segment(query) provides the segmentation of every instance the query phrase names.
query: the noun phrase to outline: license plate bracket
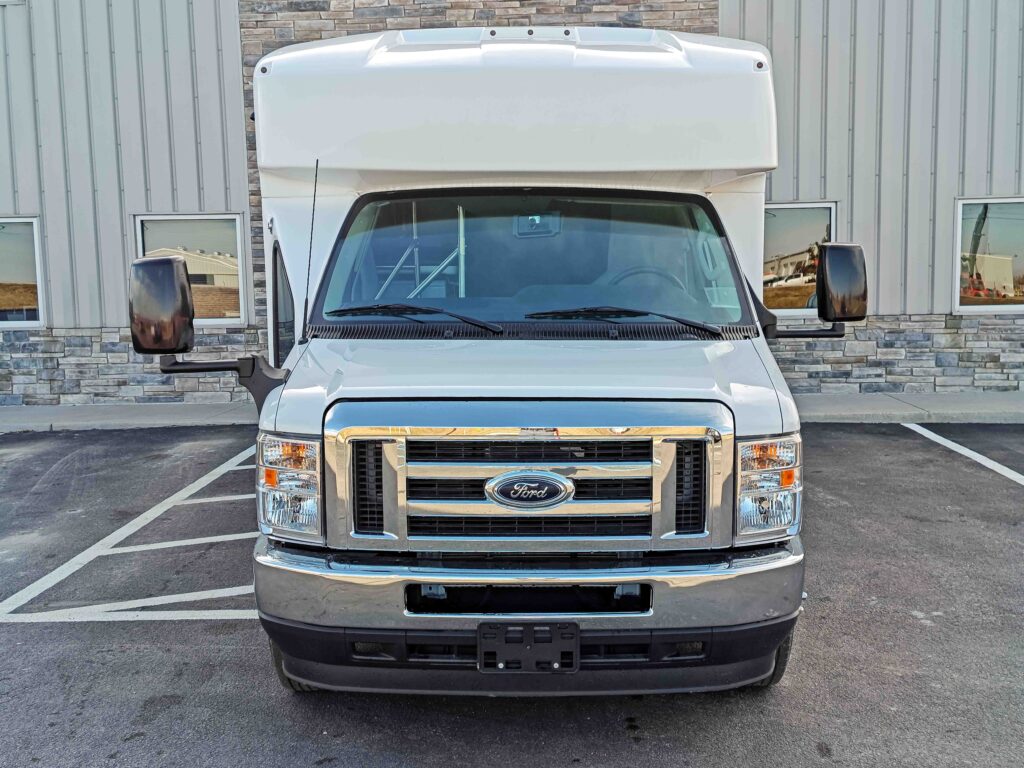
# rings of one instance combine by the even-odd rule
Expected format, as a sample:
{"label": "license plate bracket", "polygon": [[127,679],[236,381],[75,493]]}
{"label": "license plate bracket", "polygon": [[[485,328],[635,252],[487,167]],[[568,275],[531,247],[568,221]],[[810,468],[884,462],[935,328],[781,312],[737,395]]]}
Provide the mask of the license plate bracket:
{"label": "license plate bracket", "polygon": [[578,671],[580,649],[578,624],[559,622],[540,623],[483,623],[478,626],[478,669],[484,673],[505,674],[526,673],[565,674]]}

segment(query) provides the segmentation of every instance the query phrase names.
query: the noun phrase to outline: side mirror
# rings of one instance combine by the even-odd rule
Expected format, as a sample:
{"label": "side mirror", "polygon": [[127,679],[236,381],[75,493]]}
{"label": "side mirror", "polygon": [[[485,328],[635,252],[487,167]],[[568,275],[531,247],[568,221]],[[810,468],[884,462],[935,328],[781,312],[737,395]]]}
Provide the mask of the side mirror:
{"label": "side mirror", "polygon": [[816,302],[819,317],[822,321],[831,323],[863,320],[867,313],[867,278],[863,250],[859,245],[826,243],[820,246],[817,269]]}
{"label": "side mirror", "polygon": [[862,248],[858,245],[827,243],[820,246],[816,275],[816,291],[807,301],[807,308],[817,308],[819,319],[830,324],[827,328],[777,329],[777,319],[750,290],[759,322],[767,339],[807,339],[840,338],[845,336],[845,322],[863,320],[867,313],[867,282],[865,261]]}
{"label": "side mirror", "polygon": [[180,256],[140,258],[131,265],[129,299],[130,326],[134,350],[141,354],[172,354],[188,352],[192,349],[194,337],[194,308],[185,260]]}
{"label": "side mirror", "polygon": [[258,410],[262,407],[268,395],[287,380],[289,371],[271,367],[262,356],[248,356],[234,360],[216,361],[178,361],[174,355],[191,351],[194,339],[194,307],[185,259],[180,256],[141,258],[130,266],[129,313],[133,347],[138,354],[160,354],[160,370],[167,374],[227,372],[237,373],[240,384],[252,394]]}

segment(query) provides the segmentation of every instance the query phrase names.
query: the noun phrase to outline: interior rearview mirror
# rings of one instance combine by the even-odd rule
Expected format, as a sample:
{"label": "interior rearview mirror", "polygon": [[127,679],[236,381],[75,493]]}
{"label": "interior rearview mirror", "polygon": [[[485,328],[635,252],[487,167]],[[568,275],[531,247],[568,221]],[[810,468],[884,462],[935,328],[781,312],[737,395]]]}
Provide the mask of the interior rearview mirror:
{"label": "interior rearview mirror", "polygon": [[863,320],[867,313],[867,280],[863,250],[859,245],[827,243],[820,246],[817,270],[816,300],[819,319],[825,322],[846,322]]}
{"label": "interior rearview mirror", "polygon": [[194,307],[185,260],[180,256],[163,256],[136,260],[130,267],[129,311],[132,340],[135,351],[142,354],[175,354],[192,350],[194,335]]}

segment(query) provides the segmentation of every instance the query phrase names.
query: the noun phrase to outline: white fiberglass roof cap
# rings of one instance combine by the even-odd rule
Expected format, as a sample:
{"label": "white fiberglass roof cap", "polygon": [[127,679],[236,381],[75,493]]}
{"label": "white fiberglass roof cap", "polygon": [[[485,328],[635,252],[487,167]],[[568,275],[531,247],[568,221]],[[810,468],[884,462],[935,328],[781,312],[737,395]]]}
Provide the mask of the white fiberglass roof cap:
{"label": "white fiberglass roof cap", "polygon": [[656,30],[591,27],[514,27],[392,31],[291,46],[268,55],[256,66],[255,79],[258,160],[262,172],[300,175],[319,159],[321,170],[471,173],[556,173],[737,170],[768,170],[777,164],[775,112],[770,58],[765,48],[748,42]]}

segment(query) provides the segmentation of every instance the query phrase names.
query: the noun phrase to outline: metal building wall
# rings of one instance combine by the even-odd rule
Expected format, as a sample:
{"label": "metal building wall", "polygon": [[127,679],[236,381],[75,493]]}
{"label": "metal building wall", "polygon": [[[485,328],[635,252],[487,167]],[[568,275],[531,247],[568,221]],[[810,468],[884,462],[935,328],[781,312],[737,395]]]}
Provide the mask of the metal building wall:
{"label": "metal building wall", "polygon": [[0,215],[40,216],[44,272],[40,284],[48,325],[57,328],[117,327],[127,325],[127,266],[136,253],[134,215],[148,213],[240,213],[247,234],[248,204],[238,7],[233,0],[0,0],[0,109]]}
{"label": "metal building wall", "polygon": [[952,312],[955,269],[956,198],[1021,195],[1024,146],[1024,0],[720,0],[720,35],[760,42],[772,51],[779,118],[780,167],[770,175],[770,201],[837,201],[837,238],[863,244],[869,263],[873,314]]}

